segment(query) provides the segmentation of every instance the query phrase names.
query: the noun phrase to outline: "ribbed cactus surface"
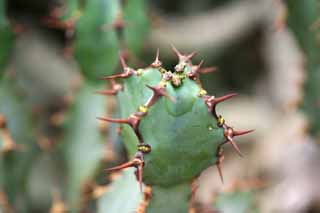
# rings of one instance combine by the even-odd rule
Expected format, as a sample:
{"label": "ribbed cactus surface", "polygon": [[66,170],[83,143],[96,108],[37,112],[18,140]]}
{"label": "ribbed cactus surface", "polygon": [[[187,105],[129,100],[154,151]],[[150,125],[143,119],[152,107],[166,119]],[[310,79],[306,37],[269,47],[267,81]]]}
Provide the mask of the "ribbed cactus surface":
{"label": "ribbed cactus surface", "polygon": [[202,86],[198,76],[204,71],[201,67],[203,61],[198,65],[194,65],[191,60],[196,53],[185,55],[179,52],[176,48],[172,47],[179,61],[172,71],[163,67],[158,52],[155,61],[147,68],[135,69],[128,66],[121,57],[123,73],[105,77],[106,80],[117,81],[111,90],[101,92],[105,94],[116,94],[119,102],[122,118],[99,118],[102,120],[121,124],[121,134],[129,155],[130,161],[119,166],[109,169],[111,171],[116,171],[131,167],[136,168],[135,174],[138,181],[151,187],[151,198],[146,212],[162,212],[166,211],[177,212],[186,212],[189,207],[189,202],[192,192],[190,184],[196,178],[207,168],[212,164],[216,164],[222,179],[221,164],[223,157],[223,151],[222,146],[226,143],[230,143],[241,156],[240,150],[232,138],[236,136],[245,134],[252,131],[237,131],[226,124],[222,116],[216,112],[216,105],[234,96],[234,93],[221,97],[209,96]]}

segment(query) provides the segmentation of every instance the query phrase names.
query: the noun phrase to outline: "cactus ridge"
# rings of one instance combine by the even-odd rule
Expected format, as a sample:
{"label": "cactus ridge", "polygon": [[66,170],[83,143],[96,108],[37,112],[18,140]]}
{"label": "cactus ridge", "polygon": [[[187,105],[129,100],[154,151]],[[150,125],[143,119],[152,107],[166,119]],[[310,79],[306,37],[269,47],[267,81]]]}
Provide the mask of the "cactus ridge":
{"label": "cactus ridge", "polygon": [[[162,63],[159,58],[159,49],[153,63],[146,68],[135,70],[127,65],[124,58],[120,56],[123,73],[101,78],[111,82],[112,89],[98,92],[104,95],[117,95],[120,101],[128,101],[121,105],[122,115],[129,115],[128,117],[119,119],[104,117],[97,117],[103,121],[122,124],[121,133],[124,138],[131,160],[128,162],[106,170],[110,172],[122,170],[131,167],[137,168],[135,174],[142,192],[142,181],[151,186],[170,187],[179,183],[192,180],[211,164],[215,163],[223,183],[221,165],[224,157],[223,152],[223,144],[230,143],[239,156],[243,156],[238,146],[234,141],[234,137],[250,133],[254,130],[238,131],[227,125],[223,117],[216,112],[216,105],[238,95],[233,93],[220,97],[211,96],[203,89],[198,75],[207,73],[217,70],[213,68],[202,68],[203,60],[197,65],[193,65],[191,59],[198,53],[194,52],[187,55],[180,53],[172,44],[172,49],[179,61],[172,72],[162,67]],[[179,132],[180,119],[182,124],[181,128],[194,133],[194,144],[189,145],[188,141],[193,139]],[[159,116],[165,123],[167,119],[169,128],[160,126],[161,120],[156,121],[155,114],[161,112]],[[193,168],[193,164],[188,166],[188,162],[183,162],[186,157],[191,157],[190,161],[194,160],[197,168]],[[202,125],[206,127],[206,132],[211,133],[207,136],[198,130]],[[184,123],[187,118],[193,119],[195,114],[197,121]],[[175,131],[174,138],[167,132]],[[139,109],[132,113],[128,108]],[[137,144],[132,143],[132,138],[137,139]],[[186,138],[185,144],[179,140]],[[148,88],[153,92],[147,91],[142,88]],[[146,200],[150,199],[149,190]],[[205,149],[213,146],[211,151]],[[207,121],[203,121],[202,117],[206,117]],[[159,121],[159,127],[154,123]],[[120,81],[124,84],[117,83],[116,80]],[[168,161],[170,165],[163,165]],[[142,205],[141,210],[147,207]],[[210,153],[214,155],[209,158]],[[168,131],[162,132],[165,128]],[[190,149],[190,153],[185,152]],[[162,170],[161,174],[157,173]],[[214,142],[206,142],[212,140]]]}

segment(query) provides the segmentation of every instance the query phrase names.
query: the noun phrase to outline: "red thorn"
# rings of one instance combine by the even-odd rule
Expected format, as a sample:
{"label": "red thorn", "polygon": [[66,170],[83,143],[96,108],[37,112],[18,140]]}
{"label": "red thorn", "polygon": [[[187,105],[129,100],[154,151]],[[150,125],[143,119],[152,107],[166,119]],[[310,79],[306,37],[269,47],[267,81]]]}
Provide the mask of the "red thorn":
{"label": "red thorn", "polygon": [[201,60],[199,64],[197,66],[198,69],[203,65],[204,61],[205,60]]}
{"label": "red thorn", "polygon": [[175,54],[179,59],[183,56],[176,48],[173,44],[170,44],[172,49]]}
{"label": "red thorn", "polygon": [[154,104],[157,99],[161,96],[164,96],[174,103],[176,102],[175,98],[172,97],[166,93],[165,89],[159,86],[157,86],[153,87],[155,86],[145,85],[154,92],[154,94],[151,98],[146,105],[149,107]]}
{"label": "red thorn", "polygon": [[156,53],[156,57],[154,61],[151,65],[151,67],[157,68],[161,66],[162,64],[162,63],[159,59],[159,48],[158,48]]}
{"label": "red thorn", "polygon": [[113,75],[100,78],[100,79],[105,80],[107,80],[119,78],[126,78],[131,76],[133,74],[130,72],[124,72],[126,73],[122,73]]}
{"label": "red thorn", "polygon": [[159,61],[159,48],[157,48],[156,57],[156,59],[154,60]]}
{"label": "red thorn", "polygon": [[119,54],[120,62],[123,69],[126,70],[128,67],[122,54],[120,52]]}
{"label": "red thorn", "polygon": [[130,162],[125,163],[118,166],[106,169],[106,170],[110,172],[115,171],[117,171],[131,167],[134,167],[135,166],[135,162],[134,161],[130,161]]}
{"label": "red thorn", "polygon": [[227,137],[228,141],[229,142],[230,142],[232,146],[241,158],[242,156],[243,158],[243,155],[240,150],[238,146],[232,138],[233,137]]}
{"label": "red thorn", "polygon": [[233,130],[233,136],[238,136],[248,134],[256,130],[253,129],[251,130],[243,131],[239,131]]}
{"label": "red thorn", "polygon": [[220,97],[216,98],[215,97],[212,101],[213,104],[217,104],[224,101],[229,99],[237,95],[237,93],[233,93]]}
{"label": "red thorn", "polygon": [[198,53],[195,51],[186,56],[187,61],[188,60],[190,60]]}
{"label": "red thorn", "polygon": [[217,155],[217,159],[216,166],[218,170],[219,175],[222,183],[224,183],[224,181],[222,171],[221,165],[224,159],[223,150],[221,146],[219,146],[217,152],[216,157]]}
{"label": "red thorn", "polygon": [[125,124],[130,124],[130,121],[127,119],[117,119],[105,117],[97,117],[97,119],[104,121],[116,123]]}
{"label": "red thorn", "polygon": [[211,73],[217,71],[217,68],[215,67],[208,67],[206,68],[201,68],[199,71],[200,74],[206,74]]}
{"label": "red thorn", "polygon": [[222,172],[221,163],[217,163],[216,165],[220,178],[222,183],[224,183],[223,175]]}

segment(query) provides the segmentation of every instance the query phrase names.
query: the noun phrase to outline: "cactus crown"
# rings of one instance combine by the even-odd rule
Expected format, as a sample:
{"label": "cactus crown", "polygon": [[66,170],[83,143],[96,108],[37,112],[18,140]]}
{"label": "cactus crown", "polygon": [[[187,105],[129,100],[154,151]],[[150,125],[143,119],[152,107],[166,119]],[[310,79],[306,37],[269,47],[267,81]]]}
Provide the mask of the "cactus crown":
{"label": "cactus crown", "polygon": [[220,164],[223,158],[222,145],[229,142],[241,156],[239,149],[232,137],[248,133],[252,131],[237,131],[226,124],[222,116],[217,114],[216,105],[236,95],[234,93],[221,97],[209,96],[202,86],[199,78],[199,74],[211,72],[215,69],[202,68],[203,60],[197,65],[193,65],[191,59],[195,56],[196,52],[186,55],[180,53],[173,45],[173,51],[179,60],[173,71],[165,69],[159,59],[159,50],[153,63],[145,69],[134,69],[128,66],[124,59],[120,57],[123,70],[122,73],[102,78],[111,81],[113,89],[100,92],[107,95],[117,95],[120,104],[122,119],[106,118],[98,118],[102,120],[121,124],[121,134],[130,157],[131,161],[108,170],[115,171],[130,167],[136,167],[136,176],[141,185],[142,181],[150,186],[170,187],[178,184],[190,182],[204,170],[212,164],[216,164],[222,180]]}

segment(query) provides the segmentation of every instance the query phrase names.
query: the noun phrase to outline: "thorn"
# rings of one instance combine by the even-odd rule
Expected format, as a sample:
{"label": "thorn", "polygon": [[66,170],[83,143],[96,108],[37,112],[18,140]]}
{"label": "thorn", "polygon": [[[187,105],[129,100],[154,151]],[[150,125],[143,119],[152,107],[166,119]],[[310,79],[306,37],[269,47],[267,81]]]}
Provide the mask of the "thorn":
{"label": "thorn", "polygon": [[135,165],[133,161],[131,161],[126,163],[125,163],[118,166],[106,169],[106,170],[110,172],[117,171],[131,167],[134,167]]}
{"label": "thorn", "polygon": [[195,51],[186,56],[187,61],[188,60],[190,60],[198,53]]}
{"label": "thorn", "polygon": [[123,69],[123,72],[122,73],[113,75],[100,78],[100,79],[105,80],[120,78],[125,78],[129,77],[133,74],[134,74],[135,71],[127,66],[127,65],[124,58],[120,52],[119,54],[120,62]]}
{"label": "thorn", "polygon": [[222,172],[221,163],[216,163],[216,167],[217,167],[220,178],[222,183],[224,184],[224,181]]}
{"label": "thorn", "polygon": [[223,150],[224,149],[220,146],[219,145],[217,152],[216,157],[217,155],[217,159],[216,166],[218,170],[219,175],[222,183],[224,183],[224,180],[222,170],[221,165],[224,159]]}
{"label": "thorn", "polygon": [[229,142],[230,142],[232,146],[241,158],[242,156],[243,158],[243,155],[238,146],[232,138],[233,137],[227,137],[228,141]]}
{"label": "thorn", "polygon": [[157,48],[156,57],[156,61],[160,60],[159,59],[159,48]]}
{"label": "thorn", "polygon": [[237,93],[230,93],[230,94],[220,97],[217,98],[213,98],[212,102],[211,100],[212,104],[217,104],[224,101],[229,99],[237,95]]}
{"label": "thorn", "polygon": [[161,96],[164,96],[174,103],[176,103],[176,99],[172,97],[166,93],[165,89],[159,86],[155,86],[145,85],[154,92],[153,96],[149,99],[146,105],[147,106],[149,107],[155,103],[157,99]]}
{"label": "thorn", "polygon": [[154,61],[151,65],[151,67],[156,68],[161,67],[162,63],[159,59],[159,48],[158,48],[156,53],[156,57]]}
{"label": "thorn", "polygon": [[122,54],[120,52],[119,54],[120,62],[123,69],[126,70],[128,67]]}
{"label": "thorn", "polygon": [[200,74],[206,74],[211,73],[217,71],[217,67],[207,67],[205,68],[201,68],[199,71]]}
{"label": "thorn", "polygon": [[105,117],[97,117],[98,121],[99,120],[110,122],[122,124],[130,124],[132,123],[128,120],[130,119],[117,119]]}
{"label": "thorn", "polygon": [[95,93],[103,95],[116,95],[117,93],[117,91],[112,89],[113,90],[109,90],[97,91]]}
{"label": "thorn", "polygon": [[187,74],[188,77],[193,80],[197,80],[199,76],[200,72],[199,72],[201,67],[204,62],[204,60],[201,60],[199,64],[194,66],[192,66],[192,70],[189,72]]}
{"label": "thorn", "polygon": [[194,75],[196,75],[200,73],[201,66],[203,65],[204,61],[205,60],[201,60],[199,64],[195,66],[193,66],[193,71]]}
{"label": "thorn", "polygon": [[183,56],[176,48],[173,44],[170,44],[172,49],[175,54],[179,59]]}
{"label": "thorn", "polygon": [[117,84],[115,80],[116,79],[110,79],[110,81],[112,89],[108,90],[97,91],[94,93],[105,95],[116,95],[118,92],[119,91],[123,89],[122,85],[121,84]]}
{"label": "thorn", "polygon": [[132,74],[132,72],[130,71],[129,71],[122,73],[113,75],[100,78],[102,80],[107,80],[119,78],[126,78],[131,76]]}
{"label": "thorn", "polygon": [[240,150],[238,146],[233,139],[234,136],[238,136],[250,133],[254,131],[255,130],[241,131],[236,131],[232,128],[227,126],[228,125],[225,125],[224,134],[227,139],[227,142],[230,142],[232,146],[241,157],[243,157],[243,155]]}
{"label": "thorn", "polygon": [[179,63],[184,62],[190,61],[197,53],[196,51],[193,52],[188,55],[185,55],[179,52],[176,47],[172,44],[171,43],[171,47],[174,53],[178,58],[179,59]]}
{"label": "thorn", "polygon": [[238,136],[248,134],[256,130],[254,129],[250,130],[244,131],[239,131],[233,130],[233,136]]}
{"label": "thorn", "polygon": [[141,164],[143,167],[143,161],[140,159],[136,157],[133,160],[122,164],[118,166],[106,169],[106,170],[110,172],[110,171],[112,172],[113,171],[117,171],[125,169],[130,167],[134,167],[138,168]]}

